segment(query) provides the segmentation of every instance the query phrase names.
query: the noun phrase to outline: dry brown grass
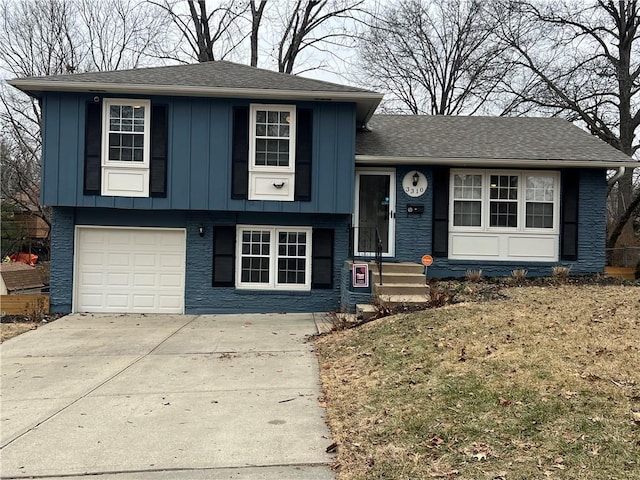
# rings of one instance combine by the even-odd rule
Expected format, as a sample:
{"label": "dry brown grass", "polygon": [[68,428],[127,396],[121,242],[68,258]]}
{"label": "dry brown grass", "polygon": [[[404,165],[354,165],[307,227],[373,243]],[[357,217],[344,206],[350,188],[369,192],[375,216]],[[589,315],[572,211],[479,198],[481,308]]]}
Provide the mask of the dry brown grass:
{"label": "dry brown grass", "polygon": [[384,318],[357,329],[331,334],[317,340],[329,423],[338,445],[337,469],[338,479],[404,479],[433,478],[472,479],[640,479],[640,418],[633,414],[640,412],[640,288],[631,286],[560,285],[541,287],[521,287],[504,289],[505,298],[464,304]]}
{"label": "dry brown grass", "polygon": [[26,322],[8,323],[0,323],[0,343],[26,332],[31,330],[36,329],[39,324],[38,322],[24,321]]}

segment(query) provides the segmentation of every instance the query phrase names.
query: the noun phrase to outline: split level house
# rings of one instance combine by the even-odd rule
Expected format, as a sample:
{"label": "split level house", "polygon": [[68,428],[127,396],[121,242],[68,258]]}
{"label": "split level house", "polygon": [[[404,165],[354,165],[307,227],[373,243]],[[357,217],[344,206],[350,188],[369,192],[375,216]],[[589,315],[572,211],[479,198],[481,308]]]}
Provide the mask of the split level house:
{"label": "split level house", "polygon": [[431,277],[463,277],[468,269],[482,269],[485,275],[508,275],[513,268],[526,268],[530,275],[549,275],[554,265],[570,266],[572,274],[602,273],[605,264],[606,170],[634,167],[637,162],[562,119],[374,115],[383,95],[376,92],[220,61],[200,64],[15,79],[8,83],[38,99],[42,108],[43,152],[41,201],[52,208],[51,259],[51,310],[55,312],[111,312],[190,313],[326,311],[352,307],[361,296],[371,295],[371,285],[354,285],[351,264],[370,261],[377,252],[385,262],[419,262],[426,253],[434,258],[426,274]]}

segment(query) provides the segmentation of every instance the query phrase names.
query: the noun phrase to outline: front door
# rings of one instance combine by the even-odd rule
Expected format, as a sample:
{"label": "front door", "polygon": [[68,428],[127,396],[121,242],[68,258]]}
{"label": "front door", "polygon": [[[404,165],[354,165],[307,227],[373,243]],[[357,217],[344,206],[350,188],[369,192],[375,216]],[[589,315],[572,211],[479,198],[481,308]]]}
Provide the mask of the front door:
{"label": "front door", "polygon": [[356,175],[356,189],[354,229],[354,248],[356,256],[375,256],[377,237],[381,240],[383,257],[393,257],[395,253],[395,170],[371,170],[357,170]]}

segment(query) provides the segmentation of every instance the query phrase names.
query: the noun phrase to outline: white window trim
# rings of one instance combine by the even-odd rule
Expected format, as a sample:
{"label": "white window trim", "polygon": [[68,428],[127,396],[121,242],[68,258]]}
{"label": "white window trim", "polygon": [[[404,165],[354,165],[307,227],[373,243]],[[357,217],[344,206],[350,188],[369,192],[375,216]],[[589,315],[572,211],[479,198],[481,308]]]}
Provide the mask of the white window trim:
{"label": "white window trim", "polygon": [[[295,173],[295,157],[297,121],[296,120],[296,105],[271,104],[250,104],[250,123],[249,146],[249,171],[264,172]],[[268,166],[256,165],[256,116],[258,110],[270,110],[287,111],[290,117],[289,132],[289,164],[287,167],[279,166]],[[274,139],[279,137],[270,137]]]}
{"label": "white window trim", "polygon": [[[311,291],[312,242],[312,227],[290,226],[254,225],[236,225],[236,288],[240,289],[263,290],[290,291]],[[241,281],[242,267],[242,230],[258,230],[270,232],[270,250],[269,261],[270,283],[253,283]],[[278,265],[278,233],[287,232],[306,233],[307,237],[305,263],[305,284],[281,284],[277,282]]]}
{"label": "white window trim", "polygon": [[[284,201],[294,201],[295,189],[295,157],[297,124],[296,117],[296,106],[283,104],[250,104],[249,123],[249,183],[248,200]],[[256,165],[256,119],[258,110],[275,110],[288,112],[290,118],[289,131],[289,166],[278,166]]]}
{"label": "white window trim", "polygon": [[[560,172],[550,170],[499,170],[477,169],[451,169],[450,173],[449,229],[448,237],[449,247],[449,260],[471,260],[525,262],[557,262],[559,257],[560,205]],[[481,227],[454,226],[453,210],[454,174],[469,174],[482,175]],[[490,175],[518,175],[518,227],[490,227]],[[527,176],[546,176],[554,178],[553,228],[526,228],[526,203],[525,192]]]}
{"label": "white window trim", "polygon": [[[109,98],[103,100],[102,119],[101,161],[102,175],[101,195],[106,196],[149,197],[150,165],[150,155],[151,105],[150,100],[136,99]],[[143,141],[143,162],[128,161],[108,161],[109,137],[109,110],[111,105],[138,106],[143,106],[145,110]],[[139,188],[117,188],[110,184],[111,176],[117,176],[120,182],[130,180],[132,185],[138,184]]]}
{"label": "white window trim", "polygon": [[[451,169],[450,174],[450,184],[449,227],[450,231],[461,232],[513,233],[531,233],[555,235],[559,233],[560,199],[560,171],[542,170],[492,170],[470,169]],[[490,209],[490,179],[491,175],[518,175],[518,227],[489,227]],[[454,189],[454,178],[455,174],[482,175],[481,222],[479,227],[453,225],[454,199],[453,193]],[[554,218],[553,228],[526,228],[526,201],[525,194],[527,176],[545,176],[554,178],[554,185],[553,214]]]}
{"label": "white window trim", "polygon": [[[150,127],[151,103],[149,100],[131,99],[116,99],[111,98],[103,100],[102,121],[102,130],[104,133],[102,140],[102,166],[115,166],[123,168],[139,168],[143,166],[148,167],[150,163]],[[141,106],[145,107],[145,116],[143,138],[143,162],[125,161],[114,161],[108,160],[109,138],[109,110],[111,105],[126,106]]]}

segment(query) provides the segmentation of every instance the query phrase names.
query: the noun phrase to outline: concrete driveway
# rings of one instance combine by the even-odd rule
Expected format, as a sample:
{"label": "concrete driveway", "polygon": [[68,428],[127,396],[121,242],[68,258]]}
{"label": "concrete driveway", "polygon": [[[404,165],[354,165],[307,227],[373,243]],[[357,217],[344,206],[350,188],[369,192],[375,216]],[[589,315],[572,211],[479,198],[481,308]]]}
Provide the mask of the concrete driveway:
{"label": "concrete driveway", "polygon": [[332,479],[332,456],[324,452],[332,441],[324,421],[324,410],[317,404],[320,393],[317,362],[305,337],[316,332],[312,313],[280,315],[218,315],[184,316],[137,315],[71,315],[1,344],[1,478],[55,477],[113,479]]}

